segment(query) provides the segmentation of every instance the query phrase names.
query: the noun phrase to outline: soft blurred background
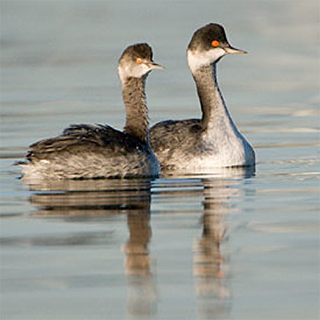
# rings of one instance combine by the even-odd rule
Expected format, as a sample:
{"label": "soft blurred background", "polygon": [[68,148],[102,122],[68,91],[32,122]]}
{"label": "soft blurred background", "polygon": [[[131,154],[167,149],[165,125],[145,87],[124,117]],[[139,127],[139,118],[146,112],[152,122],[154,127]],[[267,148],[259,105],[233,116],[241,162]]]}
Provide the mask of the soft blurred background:
{"label": "soft blurred background", "polygon": [[[1,204],[1,318],[6,319],[215,319],[319,319],[319,108],[320,68],[319,45],[319,0],[279,1],[88,1],[5,1],[0,2],[1,16]],[[69,183],[63,185],[27,186],[18,179],[21,170],[12,163],[22,160],[29,144],[43,138],[57,135],[71,123],[106,123],[118,129],[123,128],[125,116],[117,70],[117,61],[125,47],[136,42],[148,42],[153,48],[155,61],[167,67],[164,71],[154,71],[148,78],[147,93],[151,124],[168,119],[179,119],[201,116],[194,84],[186,62],[186,48],[194,31],[210,22],[224,24],[230,44],[250,52],[244,56],[227,56],[219,63],[218,72],[219,83],[230,112],[239,129],[255,148],[258,162],[255,173],[243,170],[202,177],[165,177],[152,181],[117,181]]]}
{"label": "soft blurred background", "polygon": [[[154,72],[149,78],[147,91],[150,111],[151,123],[170,118],[181,118],[199,115],[199,106],[193,82],[186,63],[186,47],[194,31],[209,22],[218,22],[225,26],[229,40],[234,46],[250,51],[248,56],[231,56],[223,59],[219,66],[219,80],[226,100],[236,122],[251,122],[249,126],[259,125],[254,115],[277,114],[281,128],[288,119],[287,114],[289,109],[299,113],[306,112],[305,103],[316,104],[319,100],[319,5],[318,1],[200,1],[194,2],[174,1],[168,2],[154,1],[1,1],[1,27],[2,107],[4,123],[2,143],[9,147],[26,147],[30,142],[59,132],[71,122],[106,122],[122,129],[124,121],[124,113],[117,74],[117,60],[126,46],[135,42],[147,41],[153,47],[155,60],[168,68],[162,72]],[[250,137],[254,144],[262,143],[261,137]],[[20,115],[18,123],[5,118],[14,114],[14,121]],[[11,140],[7,144],[7,134]]]}

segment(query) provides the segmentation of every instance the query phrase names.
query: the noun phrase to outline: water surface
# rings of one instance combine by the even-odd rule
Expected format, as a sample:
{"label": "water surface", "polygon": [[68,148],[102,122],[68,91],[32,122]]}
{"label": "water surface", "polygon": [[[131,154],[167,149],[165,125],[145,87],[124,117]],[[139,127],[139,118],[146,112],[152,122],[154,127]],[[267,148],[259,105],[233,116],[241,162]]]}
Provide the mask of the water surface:
{"label": "water surface", "polygon": [[[290,1],[133,2],[67,1],[1,1],[1,299],[1,318],[8,319],[319,319],[319,2],[305,1]],[[18,179],[20,171],[13,163],[22,159],[29,143],[57,134],[71,123],[107,123],[119,129],[124,125],[124,112],[116,66],[118,57],[126,46],[135,42],[146,41],[153,45],[155,61],[168,67],[165,71],[152,73],[148,79],[147,90],[151,124],[161,120],[199,117],[199,108],[194,85],[186,64],[185,49],[193,31],[211,20],[225,25],[231,45],[250,51],[247,56],[228,56],[219,63],[218,74],[220,84],[232,117],[256,151],[258,161],[255,171],[247,169],[228,170],[196,176],[166,175],[158,179],[74,181],[27,185]]]}

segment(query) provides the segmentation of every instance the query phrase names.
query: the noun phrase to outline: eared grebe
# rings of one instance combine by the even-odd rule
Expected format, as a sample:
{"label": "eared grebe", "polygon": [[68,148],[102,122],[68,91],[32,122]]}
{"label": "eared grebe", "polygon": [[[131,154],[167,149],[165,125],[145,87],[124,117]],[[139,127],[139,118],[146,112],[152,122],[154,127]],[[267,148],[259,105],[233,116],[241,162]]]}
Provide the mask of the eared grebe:
{"label": "eared grebe", "polygon": [[150,130],[150,143],[163,170],[182,170],[194,172],[201,169],[207,169],[217,167],[248,166],[255,164],[255,155],[252,148],[236,127],[229,114],[217,83],[217,62],[224,56],[228,54],[243,54],[247,52],[232,47],[228,42],[223,27],[217,24],[211,23],[195,32],[188,46],[187,53],[188,64],[196,84],[202,111],[202,119],[191,119],[179,121],[164,121],[153,126]]}
{"label": "eared grebe", "polygon": [[118,69],[126,111],[126,121],[124,132],[118,131],[107,125],[72,125],[63,131],[61,135],[53,138],[42,140],[32,145],[26,157],[28,161],[22,165],[23,179],[50,179],[54,178],[63,179],[98,178],[141,176],[157,176],[159,172],[159,164],[150,146],[148,132],[148,111],[146,103],[145,84],[147,76],[151,70],[164,68],[152,61],[152,48],[145,43],[128,46],[119,59]]}

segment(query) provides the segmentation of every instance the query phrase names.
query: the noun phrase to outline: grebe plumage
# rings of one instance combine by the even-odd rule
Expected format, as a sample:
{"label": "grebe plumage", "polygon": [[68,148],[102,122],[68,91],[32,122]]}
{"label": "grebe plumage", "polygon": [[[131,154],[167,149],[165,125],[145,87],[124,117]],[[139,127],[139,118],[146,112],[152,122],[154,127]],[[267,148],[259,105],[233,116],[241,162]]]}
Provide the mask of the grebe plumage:
{"label": "grebe plumage", "polygon": [[177,121],[170,120],[161,122],[153,126],[150,130],[150,142],[153,149],[163,170],[183,170],[187,172],[195,172],[217,167],[250,166],[255,164],[255,154],[251,146],[238,130],[228,111],[217,82],[217,62],[224,56],[228,54],[245,54],[245,51],[234,48],[228,43],[224,29],[221,25],[211,23],[195,31],[187,49],[187,61],[196,85],[202,111],[202,118]]}
{"label": "grebe plumage", "polygon": [[126,110],[126,124],[123,132],[106,125],[72,125],[63,131],[62,135],[40,141],[31,145],[27,157],[27,162],[22,165],[23,179],[69,179],[123,177],[142,176],[157,176],[159,172],[159,164],[150,146],[148,128],[148,111],[146,102],[145,85],[147,76],[151,70],[164,68],[152,60],[152,49],[147,43],[139,43],[126,48],[119,59],[118,70],[121,83],[123,98]]}

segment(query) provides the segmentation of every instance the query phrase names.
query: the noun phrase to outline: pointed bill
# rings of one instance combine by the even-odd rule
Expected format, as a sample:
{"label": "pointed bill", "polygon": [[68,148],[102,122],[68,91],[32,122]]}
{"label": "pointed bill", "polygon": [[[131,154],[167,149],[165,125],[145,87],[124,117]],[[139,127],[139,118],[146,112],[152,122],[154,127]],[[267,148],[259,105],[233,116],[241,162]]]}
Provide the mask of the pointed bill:
{"label": "pointed bill", "polygon": [[165,69],[165,67],[158,64],[152,61],[151,63],[148,63],[148,65],[150,68],[151,69]]}
{"label": "pointed bill", "polygon": [[234,48],[230,46],[231,47],[227,47],[223,49],[225,50],[227,54],[247,54],[248,52],[243,50]]}

